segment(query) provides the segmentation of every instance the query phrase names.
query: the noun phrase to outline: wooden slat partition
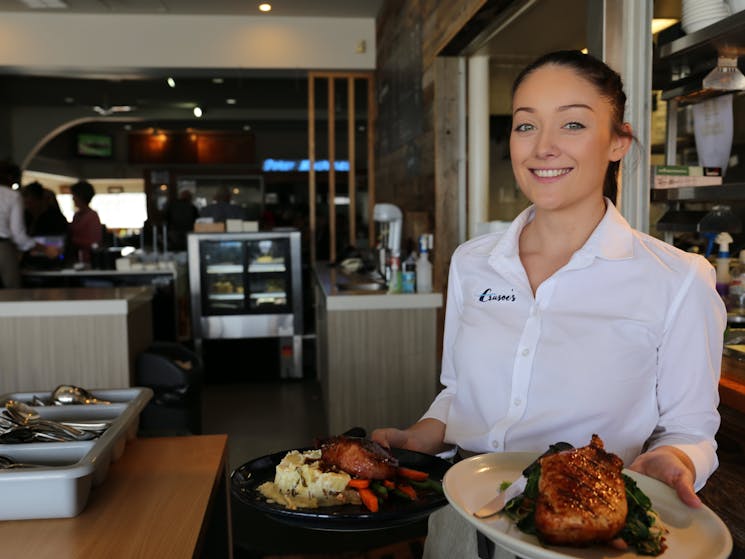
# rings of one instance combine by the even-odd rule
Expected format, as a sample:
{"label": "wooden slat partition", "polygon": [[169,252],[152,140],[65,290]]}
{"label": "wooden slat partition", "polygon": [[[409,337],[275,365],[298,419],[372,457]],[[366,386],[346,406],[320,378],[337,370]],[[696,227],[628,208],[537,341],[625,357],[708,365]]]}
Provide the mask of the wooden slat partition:
{"label": "wooden slat partition", "polygon": [[309,162],[309,190],[308,194],[309,198],[309,233],[310,259],[311,263],[316,262],[316,184],[315,161],[316,146],[315,141],[315,80],[313,76],[309,74],[308,87],[308,140]]}
{"label": "wooden slat partition", "polygon": [[328,154],[329,172],[327,201],[328,205],[329,243],[329,261],[333,263],[336,262],[336,214],[335,206],[336,184],[335,159],[335,146],[336,142],[335,133],[335,95],[334,78],[328,79],[328,99],[327,118],[328,140]]}
{"label": "wooden slat partition", "polygon": [[356,133],[355,80],[367,80],[367,125],[368,207],[369,235],[371,247],[374,243],[375,229],[373,219],[373,209],[375,197],[374,145],[375,137],[375,104],[373,72],[309,72],[308,76],[309,164],[309,200],[311,245],[310,254],[312,263],[316,262],[316,249],[315,242],[317,231],[316,211],[317,177],[315,169],[316,157],[316,129],[315,120],[317,116],[315,92],[314,88],[318,80],[326,80],[328,92],[327,101],[328,158],[329,162],[328,193],[329,261],[336,262],[336,240],[337,234],[335,200],[337,188],[335,163],[337,157],[335,128],[336,122],[334,109],[336,104],[335,79],[347,80],[347,103],[348,135],[347,148],[349,164],[348,180],[349,210],[349,245],[356,245],[357,227],[356,213],[357,195]]}
{"label": "wooden slat partition", "polygon": [[354,78],[347,78],[348,102],[348,141],[349,175],[348,192],[350,213],[349,211],[349,246],[355,246],[356,242],[356,151],[355,139],[356,129]]}
{"label": "wooden slat partition", "polygon": [[368,80],[367,143],[368,183],[368,236],[370,248],[374,248],[376,242],[375,235],[375,225],[373,217],[374,203],[376,199],[375,162],[375,126],[377,114],[373,81],[371,76]]}

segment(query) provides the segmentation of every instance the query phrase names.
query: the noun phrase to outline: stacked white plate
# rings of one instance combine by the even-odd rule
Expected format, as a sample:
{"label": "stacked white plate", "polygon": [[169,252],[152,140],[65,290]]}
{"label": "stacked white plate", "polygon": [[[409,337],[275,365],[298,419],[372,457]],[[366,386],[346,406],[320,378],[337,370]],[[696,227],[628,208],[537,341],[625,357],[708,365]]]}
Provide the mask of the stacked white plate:
{"label": "stacked white plate", "polygon": [[682,9],[681,26],[686,33],[692,33],[715,23],[720,20],[729,16],[731,12],[730,7],[727,3],[721,0],[683,0],[682,5]]}

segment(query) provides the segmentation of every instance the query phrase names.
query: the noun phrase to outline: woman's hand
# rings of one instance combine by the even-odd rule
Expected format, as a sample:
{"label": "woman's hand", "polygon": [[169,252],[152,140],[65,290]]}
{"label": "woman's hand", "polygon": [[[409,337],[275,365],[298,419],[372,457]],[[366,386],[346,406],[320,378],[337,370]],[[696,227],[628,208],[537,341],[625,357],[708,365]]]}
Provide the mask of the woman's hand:
{"label": "woman's hand", "polygon": [[440,453],[448,448],[443,441],[445,429],[445,425],[440,421],[428,418],[420,421],[412,426],[403,430],[395,428],[383,428],[374,430],[371,435],[372,440],[387,448],[399,448],[431,454]]}
{"label": "woman's hand", "polygon": [[684,503],[691,507],[697,508],[703,505],[694,490],[695,468],[689,457],[681,450],[671,446],[662,446],[642,454],[634,460],[629,469],[659,480],[673,488]]}

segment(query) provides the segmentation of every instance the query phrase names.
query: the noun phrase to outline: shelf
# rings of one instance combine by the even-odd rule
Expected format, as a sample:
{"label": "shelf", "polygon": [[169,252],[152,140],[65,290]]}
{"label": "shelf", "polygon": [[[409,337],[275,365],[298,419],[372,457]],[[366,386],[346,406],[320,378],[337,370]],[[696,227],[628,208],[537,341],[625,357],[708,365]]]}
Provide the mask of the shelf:
{"label": "shelf", "polygon": [[249,265],[248,270],[249,273],[269,273],[286,272],[286,267],[284,263],[278,264],[269,263],[265,264],[259,263],[253,263]]}
{"label": "shelf", "polygon": [[236,264],[220,264],[218,265],[208,265],[206,269],[207,274],[239,274],[243,272],[243,268],[242,265]]}
{"label": "shelf", "polygon": [[682,188],[660,189],[651,189],[651,202],[688,201],[696,202],[721,201],[745,201],[745,183],[731,183],[720,186],[686,187]]}
{"label": "shelf", "polygon": [[209,294],[208,297],[211,300],[222,300],[227,301],[240,300],[244,299],[244,293],[227,293],[225,294]]}
{"label": "shelf", "polygon": [[741,11],[711,25],[660,46],[659,53],[660,59],[669,59],[687,57],[716,56],[718,52],[724,49],[735,54],[745,54],[745,11]]}
{"label": "shelf", "polygon": [[[669,79],[663,81],[661,96],[663,100],[677,99],[680,105],[699,103],[707,99],[732,92],[721,90],[704,89],[702,83],[704,78],[716,65],[718,56],[725,54],[732,57],[740,57],[738,64],[741,70],[745,69],[745,45],[745,11],[741,11],[695,32],[686,35],[659,46],[658,57],[655,64],[665,68]],[[678,79],[672,80],[675,75]]]}
{"label": "shelf", "polygon": [[269,299],[273,300],[278,299],[286,299],[286,292],[257,292],[255,293],[251,293],[250,298],[253,299]]}

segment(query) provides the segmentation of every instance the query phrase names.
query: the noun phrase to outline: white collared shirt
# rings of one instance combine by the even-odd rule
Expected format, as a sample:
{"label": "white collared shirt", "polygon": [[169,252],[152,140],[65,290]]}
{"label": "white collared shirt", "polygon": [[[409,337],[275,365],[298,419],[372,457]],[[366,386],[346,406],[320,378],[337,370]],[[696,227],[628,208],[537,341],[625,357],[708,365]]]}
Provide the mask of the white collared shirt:
{"label": "white collared shirt", "polygon": [[714,437],[719,426],[718,389],[726,309],[715,289],[715,273],[708,261],[632,229],[610,202],[605,215],[584,246],[563,267],[543,282],[533,295],[518,253],[519,234],[535,213],[531,207],[521,213],[504,233],[492,233],[466,242],[453,253],[449,277],[441,378],[444,388],[424,416],[446,423],[445,441],[469,451],[543,451],[558,440],[584,447],[595,432],[604,440],[606,449],[619,455],[627,466],[644,450],[671,443],[688,453],[697,469],[696,486],[698,490],[718,465]]}
{"label": "white collared shirt", "polygon": [[0,186],[0,237],[12,240],[19,250],[26,251],[34,247],[36,243],[32,238],[27,235],[24,222],[23,209],[23,203],[20,195],[18,192],[4,186]]}

